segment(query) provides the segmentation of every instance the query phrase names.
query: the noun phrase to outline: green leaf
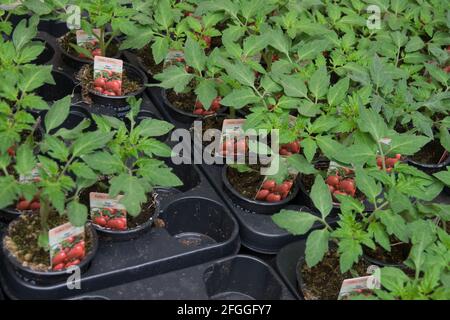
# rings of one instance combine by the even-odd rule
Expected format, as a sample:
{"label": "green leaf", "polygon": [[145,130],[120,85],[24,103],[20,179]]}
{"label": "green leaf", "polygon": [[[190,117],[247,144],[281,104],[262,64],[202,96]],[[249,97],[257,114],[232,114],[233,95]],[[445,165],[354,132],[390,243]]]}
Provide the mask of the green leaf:
{"label": "green leaf", "polygon": [[404,219],[399,215],[394,213],[390,210],[386,210],[382,211],[377,211],[376,214],[385,227],[389,235],[395,235],[400,241],[404,242],[408,242],[409,239],[407,227]]}
{"label": "green leaf", "polygon": [[446,151],[450,152],[450,134],[449,129],[443,126],[441,126],[439,132],[441,145],[446,149]]}
{"label": "green leaf", "polygon": [[27,27],[27,20],[23,18],[15,28],[12,37],[13,42],[15,47],[18,53],[25,45],[26,45],[31,42],[32,39],[36,36],[37,30],[37,25],[33,25],[30,20],[30,27]]}
{"label": "green leaf", "polygon": [[348,271],[352,268],[353,264],[358,262],[360,257],[363,253],[361,245],[359,242],[353,239],[341,239],[339,243],[340,265],[341,274]]}
{"label": "green leaf", "polygon": [[243,54],[247,57],[251,57],[263,51],[267,46],[269,42],[268,43],[268,38],[264,35],[251,35],[245,39],[244,42],[243,47],[244,49]]}
{"label": "green leaf", "polygon": [[405,48],[405,51],[408,52],[412,52],[417,51],[421,49],[425,46],[425,44],[422,39],[418,36],[413,36],[415,37],[411,37]]}
{"label": "green leaf", "polygon": [[38,110],[45,110],[49,109],[47,102],[42,99],[42,97],[37,96],[33,94],[28,94],[23,97],[21,104],[23,107]]}
{"label": "green leaf", "polygon": [[318,209],[322,216],[322,219],[325,219],[330,213],[332,209],[332,199],[331,194],[328,187],[323,180],[322,176],[317,175],[313,186],[311,191],[310,196],[316,208]]}
{"label": "green leaf", "polygon": [[254,85],[255,79],[255,75],[251,68],[247,66],[240,62],[236,62],[235,64],[228,62],[226,62],[224,66],[228,75],[242,84],[251,87],[255,86]]}
{"label": "green leaf", "polygon": [[162,136],[170,132],[174,127],[174,125],[168,122],[156,119],[152,119],[149,118],[145,119],[140,123],[136,129],[140,130],[139,131],[139,134],[144,137],[155,137]]}
{"label": "green leaf", "polygon": [[73,143],[72,148],[72,157],[76,157],[84,155],[91,153],[96,150],[104,147],[114,136],[114,132],[110,132],[106,133],[101,131],[92,132],[84,133]]}
{"label": "green leaf", "polygon": [[313,174],[317,173],[317,171],[312,164],[307,161],[302,155],[296,154],[287,158],[288,164],[297,171],[301,173],[309,175],[309,174]]}
{"label": "green leaf", "polygon": [[323,97],[327,94],[329,85],[330,83],[330,77],[327,72],[326,68],[323,66],[314,72],[314,73],[311,77],[308,84],[310,90],[316,99]]}
{"label": "green leaf", "polygon": [[235,89],[230,93],[226,96],[225,96],[221,102],[222,105],[235,108],[235,109],[239,109],[251,104],[258,102],[260,98],[256,96],[253,90],[249,88],[244,88],[240,89]]}
{"label": "green leaf", "polygon": [[364,132],[370,133],[374,140],[378,142],[387,135],[387,126],[384,120],[375,110],[371,109],[360,108],[360,116],[358,120],[357,120],[360,130]]}
{"label": "green leaf", "polygon": [[[152,29],[148,27],[138,27],[136,31],[132,34],[127,35],[127,37],[122,41],[120,46],[120,50],[124,50],[132,48],[133,49],[140,49],[146,46],[153,39],[154,33]],[[161,43],[156,44],[159,38],[158,37],[152,45],[157,45]],[[164,56],[163,60],[166,57]]]}
{"label": "green leaf", "polygon": [[447,171],[441,171],[439,172],[434,174],[434,176],[444,183],[445,185],[450,186],[450,167],[447,167]]}
{"label": "green leaf", "polygon": [[87,220],[88,215],[88,211],[85,205],[83,205],[76,201],[71,201],[67,206],[67,214],[70,222],[73,226],[80,227],[84,226]]}
{"label": "green leaf", "polygon": [[328,102],[330,106],[336,106],[340,104],[345,98],[347,96],[347,92],[349,87],[349,79],[350,78],[346,77],[337,82],[336,85],[332,86],[329,91],[327,96]]}
{"label": "green leaf", "polygon": [[146,191],[137,177],[131,176],[127,174],[123,173],[118,176],[111,179],[110,182],[110,188],[109,195],[114,198],[118,196],[119,194],[123,194],[123,197],[120,202],[124,205],[127,211],[130,215],[134,217],[138,216],[141,211],[141,205],[147,202]]}
{"label": "green leaf", "polygon": [[82,178],[89,180],[97,180],[97,174],[87,165],[85,163],[75,162],[70,165],[69,170],[74,173],[77,177]]}
{"label": "green leaf", "polygon": [[55,84],[54,80],[52,76],[52,66],[39,66],[28,64],[22,67],[21,70],[22,72],[19,79],[19,87],[21,91],[26,92],[30,92],[35,90],[41,86],[46,83],[51,84]]}
{"label": "green leaf", "polygon": [[186,64],[192,67],[198,71],[203,71],[205,67],[206,61],[206,56],[203,50],[198,42],[189,37],[188,38],[185,45],[185,49],[184,51]]}
{"label": "green leaf", "polygon": [[165,59],[169,51],[169,39],[166,37],[157,37],[154,41],[151,47],[154,61],[157,65],[158,64],[162,63]]}
{"label": "green leaf", "polygon": [[376,151],[372,149],[367,145],[358,143],[359,144],[354,144],[342,151],[339,157],[341,161],[348,164],[359,165],[363,165],[370,161],[376,157]]}
{"label": "green leaf", "polygon": [[204,109],[209,110],[210,107],[214,99],[216,99],[217,95],[218,95],[214,81],[209,79],[202,79],[199,84],[195,90],[195,92],[197,95],[204,108]]}
{"label": "green leaf", "polygon": [[16,155],[16,163],[15,167],[18,173],[25,176],[29,175],[33,169],[35,169],[37,164],[36,159],[34,155],[32,146],[27,144],[21,144],[17,150]]}
{"label": "green leaf", "polygon": [[154,76],[155,79],[161,82],[161,83],[157,85],[163,88],[168,89],[173,89],[177,93],[183,92],[188,85],[191,81],[194,75],[185,71],[185,69],[177,66],[172,66],[168,68],[162,73],[158,74]]}
{"label": "green leaf", "polygon": [[307,264],[310,268],[314,266],[322,260],[326,252],[328,252],[328,246],[330,234],[326,228],[321,230],[316,230],[311,233],[308,237],[306,243],[305,255],[305,259]]}
{"label": "green leaf", "polygon": [[320,149],[325,155],[327,158],[339,160],[342,153],[343,147],[342,145],[329,136],[319,136],[315,139]]}
{"label": "green leaf", "polygon": [[15,202],[18,197],[20,189],[19,189],[17,181],[15,180],[13,176],[0,176],[0,208],[5,208],[11,205]]}
{"label": "green leaf", "polygon": [[45,148],[51,157],[61,161],[67,161],[69,153],[69,151],[64,142],[53,136],[47,134],[43,142]]}
{"label": "green leaf", "polygon": [[88,166],[97,171],[105,175],[115,174],[121,171],[124,165],[119,158],[108,153],[104,151],[100,151],[95,153],[83,156],[82,159],[86,162]]}
{"label": "green leaf", "polygon": [[307,98],[308,90],[305,84],[303,79],[298,75],[280,75],[277,80],[283,87],[284,90],[286,95],[292,97],[303,98]]}
{"label": "green leaf", "polygon": [[303,235],[307,233],[313,226],[315,221],[317,221],[317,217],[307,212],[303,212],[290,210],[281,210],[280,212],[272,216],[272,219],[277,226],[286,230],[294,235]]}
{"label": "green leaf", "polygon": [[357,188],[367,196],[369,201],[373,203],[377,200],[376,199],[380,194],[382,190],[382,189],[381,185],[376,183],[375,179],[369,176],[363,168],[357,167],[355,170],[355,179],[357,187]]}
{"label": "green leaf", "polygon": [[46,132],[48,133],[52,130],[58,127],[65,121],[69,114],[71,101],[70,96],[66,96],[66,97],[62,99],[55,102],[45,116],[44,120]]}
{"label": "green leaf", "polygon": [[447,73],[443,70],[434,65],[430,64],[425,64],[425,66],[427,70],[435,80],[439,81],[441,83],[445,86],[447,86],[448,79],[449,77]]}
{"label": "green leaf", "polygon": [[301,147],[303,148],[303,152],[308,162],[312,162],[317,151],[317,146],[316,142],[312,139],[308,137],[308,138],[303,139],[301,142]]}
{"label": "green leaf", "polygon": [[285,35],[281,28],[276,28],[278,29],[273,30],[267,34],[269,45],[288,56],[290,51],[291,45],[290,39]]}
{"label": "green leaf", "polygon": [[151,184],[155,187],[175,187],[182,186],[183,182],[174,174],[170,168],[162,168],[156,167],[151,170],[146,171],[143,176],[148,179]]}
{"label": "green leaf", "polygon": [[421,150],[423,146],[427,144],[430,140],[430,138],[423,136],[419,136],[411,134],[400,134],[392,136],[391,142],[388,153],[393,154],[412,155]]}
{"label": "green leaf", "polygon": [[298,51],[297,50],[298,55],[298,59],[301,61],[315,59],[319,54],[323,54],[321,53],[326,50],[329,45],[329,41],[325,40],[314,40],[302,45],[301,45]]}
{"label": "green leaf", "polygon": [[150,139],[141,144],[142,149],[145,153],[146,154],[150,156],[156,155],[162,157],[171,157],[172,153],[172,151],[170,147],[163,143],[155,139]]}
{"label": "green leaf", "polygon": [[385,230],[385,229],[380,223],[376,222],[371,222],[368,228],[368,232],[372,233],[376,242],[389,252],[391,251],[389,236]]}

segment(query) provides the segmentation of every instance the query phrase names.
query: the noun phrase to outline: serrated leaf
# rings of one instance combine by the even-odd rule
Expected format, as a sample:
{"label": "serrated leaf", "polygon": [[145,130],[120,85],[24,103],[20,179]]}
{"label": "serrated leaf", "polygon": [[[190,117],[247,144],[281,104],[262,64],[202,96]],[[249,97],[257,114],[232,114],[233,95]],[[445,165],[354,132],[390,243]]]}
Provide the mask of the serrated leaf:
{"label": "serrated leaf", "polygon": [[189,37],[186,42],[184,52],[186,64],[190,66],[199,71],[203,71],[205,67],[206,61],[206,56],[204,51],[200,46],[200,44],[196,41]]}
{"label": "serrated leaf", "polygon": [[137,129],[139,130],[139,134],[144,137],[157,137],[162,136],[170,132],[174,127],[174,125],[168,122],[156,119],[146,118],[148,119],[144,119],[138,126]]}
{"label": "serrated leaf", "polygon": [[347,96],[347,92],[349,87],[349,78],[346,77],[338,81],[335,85],[331,87],[327,95],[328,102],[330,106],[336,106],[340,104],[345,98]]}
{"label": "serrated leaf", "polygon": [[47,133],[60,126],[65,120],[69,116],[70,106],[71,101],[70,96],[64,98],[55,102],[49,110],[45,116],[44,122],[45,124],[45,129]]}
{"label": "serrated leaf", "polygon": [[243,88],[241,89],[235,89],[230,93],[226,96],[225,96],[221,102],[222,105],[232,107],[236,109],[239,109],[251,104],[258,102],[261,99],[257,96],[256,96],[253,90],[249,88]]}
{"label": "serrated leaf", "polygon": [[328,246],[330,235],[329,231],[326,228],[321,230],[316,230],[311,233],[308,237],[306,243],[305,256],[305,260],[307,264],[310,268],[314,266],[322,260],[326,252],[328,252]]}
{"label": "serrated leaf", "polygon": [[88,166],[95,170],[96,170],[105,175],[109,175],[117,173],[121,171],[123,167],[123,164],[119,158],[108,153],[104,151],[100,151],[95,153],[83,156],[82,159],[86,162]]}
{"label": "serrated leaf", "polygon": [[309,213],[290,210],[283,210],[278,213],[272,216],[272,219],[276,225],[277,225],[281,228],[285,229],[289,232],[294,235],[303,235],[307,233],[312,227],[317,218],[313,215]]}
{"label": "serrated leaf", "polygon": [[317,173],[317,171],[312,164],[305,159],[302,155],[296,154],[287,158],[288,164],[297,171],[306,175],[313,174]]}
{"label": "serrated leaf", "polygon": [[88,215],[88,211],[85,205],[80,204],[79,202],[73,201],[67,205],[67,213],[69,220],[72,225],[76,227],[80,227],[84,226],[87,220]]}
{"label": "serrated leaf", "polygon": [[217,95],[218,95],[214,81],[209,79],[203,79],[199,84],[195,90],[195,92],[197,95],[204,108],[204,109],[209,110],[210,107],[214,99],[216,99]]}
{"label": "serrated leaf", "polygon": [[310,196],[316,208],[318,209],[322,216],[322,219],[325,219],[330,213],[332,209],[332,199],[331,194],[328,187],[323,180],[322,176],[317,175],[313,186],[311,190]]}
{"label": "serrated leaf", "polygon": [[308,83],[309,90],[310,90],[316,99],[318,99],[327,95],[328,89],[330,82],[330,76],[329,76],[325,67],[320,67],[311,77]]}

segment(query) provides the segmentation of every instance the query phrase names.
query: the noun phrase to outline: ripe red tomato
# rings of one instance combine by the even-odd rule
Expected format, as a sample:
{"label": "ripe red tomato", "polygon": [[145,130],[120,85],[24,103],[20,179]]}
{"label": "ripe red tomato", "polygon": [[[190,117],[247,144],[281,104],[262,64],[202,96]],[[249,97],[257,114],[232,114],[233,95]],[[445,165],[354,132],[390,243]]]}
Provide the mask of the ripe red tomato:
{"label": "ripe red tomato", "polygon": [[261,201],[265,200],[270,193],[270,191],[269,190],[261,189],[258,193],[256,197],[257,200]]}
{"label": "ripe red tomato", "polygon": [[200,108],[199,109],[195,109],[193,112],[193,114],[198,115],[203,115],[204,110]]}
{"label": "ripe red tomato", "polygon": [[65,267],[67,269],[73,266],[74,266],[78,265],[81,261],[77,259],[78,260],[75,260],[66,264]]}
{"label": "ripe red tomato", "polygon": [[115,230],[126,230],[126,223],[122,222],[124,221],[120,219],[115,218],[117,219],[112,219],[108,221],[107,226],[107,227],[112,229]]}
{"label": "ripe red tomato", "polygon": [[275,191],[278,193],[283,194],[290,191],[290,186],[284,183],[280,185],[278,185],[276,186]]}
{"label": "ripe red tomato", "polygon": [[338,176],[330,176],[326,179],[326,183],[331,186],[336,187],[339,185],[340,180]]}
{"label": "ripe red tomato", "polygon": [[286,156],[290,156],[293,154],[285,148],[281,148],[279,153],[281,154],[279,155]]}
{"label": "ripe red tomato", "polygon": [[330,185],[327,185],[329,189],[332,194],[336,191],[335,187]]}
{"label": "ripe red tomato", "polygon": [[195,104],[195,109],[202,109],[203,108],[203,104],[199,101],[196,101]]}
{"label": "ripe red tomato", "polygon": [[105,87],[105,89],[106,89],[110,91],[114,91],[113,92],[117,91],[121,89],[120,86],[121,85],[114,80],[113,80],[106,82]]}
{"label": "ripe red tomato", "polygon": [[335,196],[340,195],[347,196],[347,193],[344,192],[339,190],[335,190],[337,191],[334,191],[333,195]]}
{"label": "ripe red tomato", "polygon": [[95,87],[101,87],[101,88],[105,87],[106,81],[106,79],[102,77],[98,77],[100,78],[95,79],[94,83]]}
{"label": "ripe red tomato", "polygon": [[263,189],[265,189],[270,191],[274,191],[276,187],[276,182],[273,180],[267,180],[263,183],[262,188]]}
{"label": "ripe red tomato", "polygon": [[380,167],[382,167],[382,162],[383,162],[381,157],[377,157],[377,165]]}
{"label": "ripe red tomato", "polygon": [[71,249],[67,255],[68,260],[81,259],[85,256],[85,250],[83,246],[77,245]]}
{"label": "ripe red tomato", "polygon": [[21,201],[17,204],[16,209],[20,211],[27,210],[31,209],[30,208],[30,202],[25,200]]}
{"label": "ripe red tomato", "polygon": [[55,271],[59,271],[63,270],[65,265],[63,264],[65,263],[61,263],[56,265],[55,265],[52,270]]}
{"label": "ripe red tomato", "polygon": [[299,142],[297,141],[295,141],[290,144],[290,151],[295,154],[299,153],[301,149],[300,146]]}
{"label": "ripe red tomato", "polygon": [[185,61],[186,60],[182,57],[176,57],[175,61],[176,59],[176,63],[177,62],[181,63]]}
{"label": "ripe red tomato", "polygon": [[105,218],[100,216],[96,216],[98,217],[95,217],[93,222],[98,225],[104,227],[106,226],[107,222]]}
{"label": "ripe red tomato", "polygon": [[209,47],[211,46],[211,42],[212,40],[210,36],[204,36],[202,37],[205,42],[208,48]]}
{"label": "ripe red tomato", "polygon": [[401,160],[401,156],[402,158],[401,154],[396,154],[395,158],[399,160]]}
{"label": "ripe red tomato", "polygon": [[272,56],[272,62],[275,62],[279,60],[279,56],[275,54]]}
{"label": "ripe red tomato", "polygon": [[267,202],[272,203],[280,202],[281,200],[281,195],[273,193],[272,193],[268,195],[266,199]]}
{"label": "ripe red tomato", "polygon": [[389,167],[394,167],[394,166],[399,160],[395,158],[388,158],[386,161],[386,166]]}
{"label": "ripe red tomato", "polygon": [[32,202],[30,206],[30,209],[34,211],[40,210],[40,202],[36,201],[34,202]]}
{"label": "ripe red tomato", "polygon": [[345,180],[340,182],[339,187],[339,189],[343,191],[348,194],[350,194],[354,192],[356,188],[355,189],[355,184],[353,180],[349,179],[347,179]]}
{"label": "ripe red tomato", "polygon": [[53,257],[52,261],[52,265],[55,266],[65,262],[67,258],[67,254],[63,251],[61,251]]}
{"label": "ripe red tomato", "polygon": [[7,151],[10,156],[13,157],[15,156],[15,151],[13,147],[9,147]]}
{"label": "ripe red tomato", "polygon": [[213,110],[206,110],[204,111],[203,112],[203,116],[206,116],[211,115],[215,113]]}

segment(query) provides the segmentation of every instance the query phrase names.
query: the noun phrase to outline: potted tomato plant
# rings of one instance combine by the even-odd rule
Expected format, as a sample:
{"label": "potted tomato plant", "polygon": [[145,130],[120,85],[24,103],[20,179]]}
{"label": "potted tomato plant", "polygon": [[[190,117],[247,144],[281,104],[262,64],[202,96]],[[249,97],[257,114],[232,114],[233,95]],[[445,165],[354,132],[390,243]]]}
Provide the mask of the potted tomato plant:
{"label": "potted tomato plant", "polygon": [[[105,239],[120,240],[127,240],[135,238],[145,232],[149,231],[159,212],[159,203],[155,188],[180,186],[182,182],[163,161],[157,159],[154,157],[171,157],[171,149],[165,144],[154,138],[167,134],[174,126],[158,119],[146,118],[136,124],[136,118],[140,110],[141,100],[129,99],[131,111],[127,116],[128,126],[123,122],[113,118],[105,116],[95,118],[97,124],[104,134],[111,134],[113,138],[102,153],[86,155],[83,159],[91,169],[95,170],[101,177],[97,183],[84,191],[82,195],[82,202],[91,209],[91,219],[95,228]],[[95,205],[102,197],[115,205]],[[106,167],[105,163],[110,163]]]}
{"label": "potted tomato plant", "polygon": [[[33,143],[28,141],[20,144],[15,159],[2,153],[4,175],[0,178],[2,187],[8,192],[2,193],[1,207],[6,207],[20,200],[19,205],[31,202],[28,208],[37,210],[22,215],[11,223],[4,235],[2,245],[5,259],[22,278],[39,282],[51,282],[60,281],[66,277],[66,269],[76,265],[84,272],[97,251],[97,239],[95,231],[90,224],[86,224],[87,209],[79,200],[80,194],[84,188],[88,187],[97,181],[97,176],[82,160],[83,156],[94,155],[111,140],[113,134],[105,132],[86,132],[62,129],[50,134],[65,121],[70,109],[70,99],[66,98],[54,104],[44,118],[45,132],[42,141]],[[56,251],[50,262],[50,231],[70,222],[70,226],[84,228],[81,234],[84,240],[70,241]],[[24,178],[18,179],[6,169],[11,166]]]}

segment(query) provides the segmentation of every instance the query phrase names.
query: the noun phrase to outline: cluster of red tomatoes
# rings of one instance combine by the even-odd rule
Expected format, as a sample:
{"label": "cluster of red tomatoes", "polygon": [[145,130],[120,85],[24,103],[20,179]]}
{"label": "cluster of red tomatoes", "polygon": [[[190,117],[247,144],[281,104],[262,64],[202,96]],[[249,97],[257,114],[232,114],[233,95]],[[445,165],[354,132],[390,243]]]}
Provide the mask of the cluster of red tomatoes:
{"label": "cluster of red tomatoes", "polygon": [[339,173],[336,173],[336,174],[328,176],[326,180],[326,182],[331,193],[335,199],[336,201],[337,199],[336,195],[341,195],[355,197],[356,193],[356,187],[354,179],[352,178],[339,175]]}
{"label": "cluster of red tomatoes", "polygon": [[94,80],[94,90],[102,94],[110,96],[121,96],[122,92],[122,81],[118,79],[113,79],[114,75],[113,71],[105,71],[105,76],[100,76]]}
{"label": "cluster of red tomatoes", "polygon": [[[102,52],[100,48],[98,48],[98,42],[96,41],[92,41],[89,43],[87,43],[84,45],[87,50],[91,52],[92,57],[101,56],[103,56]],[[79,53],[79,58],[86,59],[90,58],[88,57],[82,53]]]}
{"label": "cluster of red tomatoes", "polygon": [[28,201],[23,197],[20,198],[18,203],[16,205],[16,209],[20,211],[24,211],[29,210],[38,211],[40,208],[40,197],[39,195],[35,195],[31,201]]}
{"label": "cluster of red tomatoes", "polygon": [[222,143],[220,154],[223,156],[241,155],[246,154],[248,148],[246,139],[244,138],[238,140],[236,139],[227,139]]}
{"label": "cluster of red tomatoes", "polygon": [[62,242],[59,252],[52,258],[52,269],[55,271],[60,271],[64,269],[67,269],[71,267],[79,264],[84,258],[86,254],[85,245],[85,241],[83,240],[77,241],[73,236]]}
{"label": "cluster of red tomatoes", "polygon": [[[385,160],[386,172],[390,173],[394,167],[396,163],[400,161],[402,156],[400,155],[402,154],[398,154],[394,157],[396,158],[385,157]],[[383,162],[382,157],[378,156],[377,159],[377,165],[380,170],[384,169],[383,168]]]}
{"label": "cluster of red tomatoes", "polygon": [[92,222],[102,227],[114,230],[123,231],[127,230],[127,226],[126,211],[119,210],[112,208],[105,208],[100,211],[95,213]]}
{"label": "cluster of red tomatoes", "polygon": [[295,141],[290,143],[281,145],[280,148],[280,152],[279,150],[280,155],[285,156],[291,156],[291,155],[300,153],[301,147],[299,142],[297,141]]}
{"label": "cluster of red tomatoes", "polygon": [[[199,39],[201,38],[205,43],[208,49],[209,48],[211,47],[211,43],[212,39],[211,36],[203,35],[196,33],[197,38]],[[190,12],[186,11],[185,13],[184,11],[184,16],[186,17],[190,16],[191,17],[198,18],[196,19],[201,20],[201,18],[199,17],[195,17],[193,13],[194,12]]]}
{"label": "cluster of red tomatoes", "polygon": [[194,114],[199,115],[206,116],[211,115],[215,113],[220,109],[221,103],[221,97],[219,96],[213,100],[209,109],[209,110],[204,109],[204,108],[203,104],[199,101],[196,101],[195,105],[195,109],[193,112]]}
{"label": "cluster of red tomatoes", "polygon": [[292,188],[293,184],[293,180],[287,180],[280,184],[278,184],[273,180],[266,180],[263,184],[261,188],[256,197],[256,200],[269,202],[270,203],[274,203],[279,202],[287,198]]}

